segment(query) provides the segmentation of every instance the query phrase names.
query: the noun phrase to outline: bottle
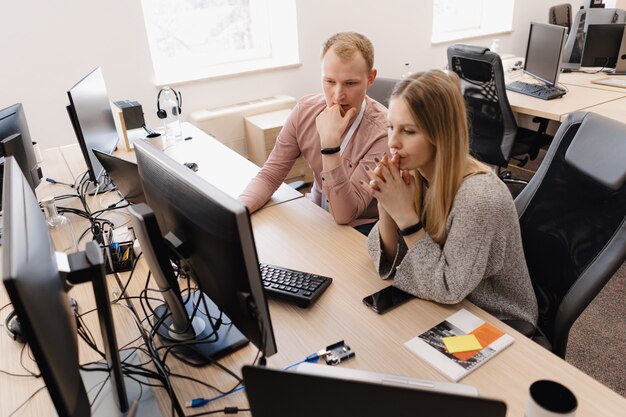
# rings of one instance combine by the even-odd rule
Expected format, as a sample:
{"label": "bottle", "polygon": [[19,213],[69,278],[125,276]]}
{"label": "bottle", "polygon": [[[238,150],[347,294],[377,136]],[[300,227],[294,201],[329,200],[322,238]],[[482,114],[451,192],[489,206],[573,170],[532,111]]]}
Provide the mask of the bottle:
{"label": "bottle", "polygon": [[168,87],[164,87],[159,96],[159,108],[163,115],[162,119],[164,124],[165,137],[166,141],[170,143],[182,140],[182,129],[180,119],[180,101],[179,97],[175,91]]}
{"label": "bottle", "polygon": [[492,42],[489,48],[491,52],[498,53],[499,51],[499,39],[492,39]]}
{"label": "bottle", "polygon": [[56,251],[68,253],[72,253],[76,251],[76,243],[72,226],[70,221],[66,216],[59,214],[55,202],[54,197],[49,196],[42,199],[42,204],[50,232]]}
{"label": "bottle", "polygon": [[413,72],[411,68],[409,63],[405,63],[404,65],[405,67],[404,71],[401,77],[402,78],[406,78],[410,76]]}

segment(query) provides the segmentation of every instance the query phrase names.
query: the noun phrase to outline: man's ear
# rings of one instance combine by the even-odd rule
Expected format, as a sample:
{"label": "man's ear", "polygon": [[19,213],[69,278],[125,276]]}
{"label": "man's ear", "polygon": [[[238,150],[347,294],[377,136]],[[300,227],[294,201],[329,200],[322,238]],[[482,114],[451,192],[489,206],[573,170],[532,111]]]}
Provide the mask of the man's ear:
{"label": "man's ear", "polygon": [[367,88],[371,87],[377,75],[377,71],[374,67],[370,72],[368,76]]}

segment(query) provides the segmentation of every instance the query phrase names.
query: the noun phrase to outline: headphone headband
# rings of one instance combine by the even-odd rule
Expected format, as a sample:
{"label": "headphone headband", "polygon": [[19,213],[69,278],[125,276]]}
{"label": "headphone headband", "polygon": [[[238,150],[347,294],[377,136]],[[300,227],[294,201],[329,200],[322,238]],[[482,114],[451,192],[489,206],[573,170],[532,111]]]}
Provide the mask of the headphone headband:
{"label": "headphone headband", "polygon": [[7,333],[12,340],[17,341],[21,343],[25,343],[25,340],[22,335],[19,320],[16,311],[12,310],[6,317],[4,321],[4,326]]}
{"label": "headphone headband", "polygon": [[173,92],[176,99],[177,105],[172,112],[177,111],[178,115],[180,115],[182,110],[182,93],[178,92],[172,88],[168,87],[163,87],[159,92],[157,96],[157,116],[159,119],[163,119],[167,118],[167,112],[165,109],[161,109],[160,104],[160,100],[161,94],[165,91],[169,91]]}

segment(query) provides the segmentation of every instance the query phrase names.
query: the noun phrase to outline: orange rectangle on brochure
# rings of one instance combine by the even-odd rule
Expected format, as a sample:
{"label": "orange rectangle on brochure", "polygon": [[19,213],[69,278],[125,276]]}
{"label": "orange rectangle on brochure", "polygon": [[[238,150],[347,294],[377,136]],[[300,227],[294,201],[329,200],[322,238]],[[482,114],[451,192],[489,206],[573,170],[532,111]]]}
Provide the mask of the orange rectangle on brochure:
{"label": "orange rectangle on brochure", "polygon": [[[504,333],[489,323],[485,322],[480,326],[469,333],[474,334],[478,340],[481,346],[485,347],[492,343],[500,337],[504,335]],[[466,361],[479,352],[479,349],[474,351],[469,351],[452,354],[457,358],[462,361]]]}

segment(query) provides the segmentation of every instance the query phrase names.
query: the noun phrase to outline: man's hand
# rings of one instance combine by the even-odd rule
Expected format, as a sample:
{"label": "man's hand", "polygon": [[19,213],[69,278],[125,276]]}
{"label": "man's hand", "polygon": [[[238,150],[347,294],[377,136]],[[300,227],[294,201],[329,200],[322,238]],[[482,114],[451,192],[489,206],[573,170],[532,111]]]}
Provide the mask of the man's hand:
{"label": "man's hand", "polygon": [[341,113],[342,111],[341,106],[335,104],[324,109],[316,119],[316,125],[320,138],[321,148],[333,148],[341,145],[341,138],[348,125],[357,112],[356,108],[352,108],[343,115]]}

